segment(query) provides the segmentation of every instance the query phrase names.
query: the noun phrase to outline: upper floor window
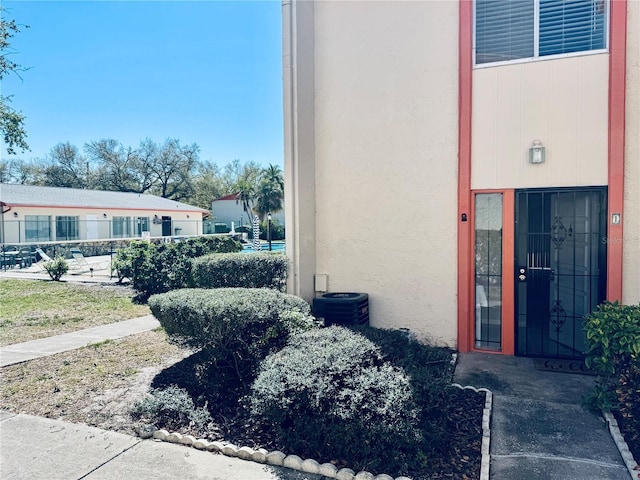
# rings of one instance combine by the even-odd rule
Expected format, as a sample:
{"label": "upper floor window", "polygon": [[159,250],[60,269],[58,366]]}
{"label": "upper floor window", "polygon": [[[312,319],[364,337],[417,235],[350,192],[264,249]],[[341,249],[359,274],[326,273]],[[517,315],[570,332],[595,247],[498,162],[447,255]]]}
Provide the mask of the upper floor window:
{"label": "upper floor window", "polygon": [[608,2],[604,0],[475,0],[475,65],[548,56],[606,49],[607,19]]}

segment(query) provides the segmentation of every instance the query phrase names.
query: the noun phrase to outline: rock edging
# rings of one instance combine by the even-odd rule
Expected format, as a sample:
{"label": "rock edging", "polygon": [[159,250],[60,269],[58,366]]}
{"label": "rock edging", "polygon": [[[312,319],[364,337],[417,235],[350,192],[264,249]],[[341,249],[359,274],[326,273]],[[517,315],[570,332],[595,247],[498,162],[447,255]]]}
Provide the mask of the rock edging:
{"label": "rock edging", "polygon": [[480,480],[489,480],[490,460],[490,441],[491,437],[490,422],[492,411],[493,394],[488,388],[478,388],[471,386],[463,386],[454,382],[451,386],[464,390],[468,389],[477,392],[475,393],[485,392],[485,403],[483,408],[482,427],[481,463],[481,467]]}
{"label": "rock edging", "polygon": [[640,463],[636,462],[619,428],[617,421],[611,412],[607,411],[603,411],[602,413],[607,424],[611,435],[618,450],[632,479],[640,479],[640,473],[638,470]]}
{"label": "rock edging", "polygon": [[412,480],[404,476],[394,478],[385,474],[374,475],[366,471],[355,472],[348,468],[339,469],[331,463],[320,463],[313,459],[302,460],[298,455],[286,455],[278,450],[270,452],[263,448],[255,449],[245,446],[239,447],[231,443],[196,438],[190,435],[184,435],[162,429],[154,432],[152,436],[155,440],[170,442],[225,455],[272,466],[281,466],[308,473],[321,475],[338,480]]}

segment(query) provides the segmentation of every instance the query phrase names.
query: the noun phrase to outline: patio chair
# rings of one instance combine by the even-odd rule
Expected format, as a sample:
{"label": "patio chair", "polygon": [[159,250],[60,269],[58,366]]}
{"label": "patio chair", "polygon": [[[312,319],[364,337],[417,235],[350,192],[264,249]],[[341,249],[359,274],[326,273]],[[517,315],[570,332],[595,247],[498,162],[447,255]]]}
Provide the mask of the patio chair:
{"label": "patio chair", "polygon": [[70,274],[80,274],[89,272],[93,273],[94,271],[107,270],[109,262],[88,262],[86,258],[79,249],[71,249],[70,252],[73,258],[73,262],[70,263]]}
{"label": "patio chair", "polygon": [[45,266],[44,265],[50,262],[54,262],[52,258],[46,254],[42,248],[36,248],[35,251],[37,254],[41,259],[41,261],[35,263],[40,267],[40,271],[44,271],[45,270]]}

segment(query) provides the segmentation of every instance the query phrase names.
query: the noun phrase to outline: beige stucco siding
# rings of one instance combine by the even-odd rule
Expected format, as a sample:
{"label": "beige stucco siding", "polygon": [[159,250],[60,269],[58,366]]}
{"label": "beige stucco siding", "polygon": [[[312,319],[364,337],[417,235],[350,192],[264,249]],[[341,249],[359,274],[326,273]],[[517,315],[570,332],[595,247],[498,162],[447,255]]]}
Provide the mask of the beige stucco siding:
{"label": "beige stucco siding", "polygon": [[328,274],[328,291],[354,291],[370,293],[371,324],[379,327],[408,328],[419,336],[455,346],[456,333],[457,245],[457,58],[458,6],[456,2],[328,2],[315,2],[315,131],[316,273]]}
{"label": "beige stucco siding", "polygon": [[[598,54],[513,64],[486,68],[478,68],[473,71],[472,138],[472,189],[603,185],[607,185],[608,107],[608,54]],[[539,139],[546,148],[546,160],[544,164],[532,165],[528,163],[528,151],[534,139]]]}
{"label": "beige stucco siding", "polygon": [[627,78],[626,101],[626,123],[624,189],[623,252],[623,302],[629,304],[637,304],[640,300],[640,1],[628,1],[627,32]]}

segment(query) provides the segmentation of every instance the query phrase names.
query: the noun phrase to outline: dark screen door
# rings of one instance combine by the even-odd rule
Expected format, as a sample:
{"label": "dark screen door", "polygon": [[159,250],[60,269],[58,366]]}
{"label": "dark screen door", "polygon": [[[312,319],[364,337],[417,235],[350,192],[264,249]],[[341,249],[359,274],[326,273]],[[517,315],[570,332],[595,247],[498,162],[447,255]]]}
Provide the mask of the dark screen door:
{"label": "dark screen door", "polygon": [[583,189],[524,190],[516,192],[515,259],[516,277],[516,316],[517,354],[522,355],[556,358],[581,358],[585,349],[585,335],[583,329],[583,317],[606,298],[606,187]]}

